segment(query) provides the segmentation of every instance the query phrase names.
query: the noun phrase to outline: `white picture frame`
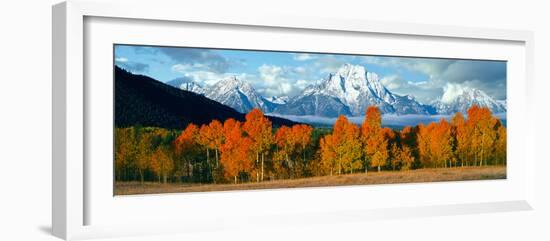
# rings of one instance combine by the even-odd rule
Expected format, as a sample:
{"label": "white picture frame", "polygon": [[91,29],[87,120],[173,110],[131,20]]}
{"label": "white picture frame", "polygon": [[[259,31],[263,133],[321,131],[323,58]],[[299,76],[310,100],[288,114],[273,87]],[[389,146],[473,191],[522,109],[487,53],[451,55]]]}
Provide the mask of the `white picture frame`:
{"label": "white picture frame", "polygon": [[[323,223],[403,217],[413,217],[522,210],[533,209],[535,164],[534,147],[534,135],[527,117],[532,116],[531,103],[533,64],[533,33],[526,31],[486,29],[465,27],[362,21],[345,19],[303,18],[296,16],[280,16],[261,13],[244,16],[214,15],[198,9],[181,14],[178,9],[190,7],[177,1],[126,2],[117,0],[108,2],[72,0],[53,6],[53,56],[53,112],[52,223],[54,235],[64,239],[78,239],[130,235],[201,231],[247,225],[291,225],[302,222]],[[488,47],[485,56],[497,56],[512,62],[514,67],[510,75],[518,78],[508,79],[509,112],[511,125],[515,129],[510,130],[508,178],[504,181],[494,181],[454,183],[386,185],[371,187],[345,187],[235,192],[219,192],[203,194],[173,194],[120,198],[98,193],[93,174],[87,174],[96,164],[90,164],[90,131],[90,122],[97,123],[96,119],[109,117],[94,114],[94,95],[102,91],[100,86],[86,82],[86,68],[95,68],[97,60],[87,61],[87,34],[107,35],[99,27],[87,30],[86,25],[90,19],[108,19],[135,24],[153,22],[148,28],[152,30],[163,25],[180,26],[177,24],[205,24],[209,26],[222,26],[227,30],[252,28],[256,31],[271,32],[278,34],[294,31],[320,34],[338,33],[369,34],[399,39],[418,38],[454,44],[459,47],[474,41],[477,48]],[[302,210],[291,210],[286,206],[263,209],[253,204],[248,205],[249,211],[233,210],[226,211],[215,209],[205,214],[205,205],[216,201],[243,207],[242,200],[254,200],[258,202],[267,202],[292,197],[298,198],[297,206]],[[453,191],[466,190],[480,194],[459,199],[450,194],[438,201],[415,199],[408,202],[390,202],[381,198],[362,200],[365,196],[397,197],[400,192],[418,193],[437,198],[437,193],[445,193],[447,188]],[[315,205],[308,205],[307,200],[337,196],[332,201],[341,201],[353,196],[358,199],[345,208],[332,206],[322,202]],[[148,220],[153,220],[156,226],[149,223],[137,224],[142,219],[130,216],[133,210],[150,206],[151,211],[144,213]],[[197,212],[190,212],[193,219],[179,217],[176,207],[187,208],[192,204]],[[509,55],[491,52],[491,47],[499,44],[510,46]],[[141,39],[136,42],[158,44],[163,40]],[[125,204],[119,213],[114,210],[120,203]],[[361,208],[363,202],[370,202],[370,208]],[[468,52],[460,54],[454,53],[459,57],[468,57]],[[110,170],[99,170],[104,174],[109,174]],[[106,220],[107,215],[112,215],[111,220]],[[105,42],[115,41],[106,37]],[[259,221],[250,217],[262,217]],[[90,220],[95,215],[98,221]],[[170,45],[179,43],[163,42]],[[236,222],[226,222],[230,218]],[[90,93],[90,88],[97,92]]]}

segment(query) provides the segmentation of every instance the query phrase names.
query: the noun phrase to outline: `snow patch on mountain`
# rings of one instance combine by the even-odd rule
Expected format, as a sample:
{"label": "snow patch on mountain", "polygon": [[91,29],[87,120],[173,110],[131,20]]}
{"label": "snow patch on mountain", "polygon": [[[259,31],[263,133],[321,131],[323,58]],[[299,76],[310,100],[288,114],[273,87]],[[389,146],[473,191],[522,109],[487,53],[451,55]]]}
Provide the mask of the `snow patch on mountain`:
{"label": "snow patch on mountain", "polygon": [[272,96],[268,98],[265,99],[268,101],[272,103],[281,105],[285,104],[289,101],[289,97],[287,96]]}

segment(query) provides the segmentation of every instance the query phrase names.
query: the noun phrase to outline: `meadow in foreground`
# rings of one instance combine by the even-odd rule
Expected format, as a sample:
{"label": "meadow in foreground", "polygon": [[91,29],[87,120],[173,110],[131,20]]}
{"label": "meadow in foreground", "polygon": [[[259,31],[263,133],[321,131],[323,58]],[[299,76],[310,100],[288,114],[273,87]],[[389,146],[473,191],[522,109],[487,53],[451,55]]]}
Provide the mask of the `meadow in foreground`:
{"label": "meadow in foreground", "polygon": [[327,176],[292,179],[287,179],[259,182],[253,182],[235,185],[233,184],[196,184],[170,183],[164,184],[156,182],[150,182],[140,183],[139,181],[125,182],[117,182],[115,185],[115,195],[151,194],[168,193],[197,192],[220,191],[247,190],[288,188],[317,187],[356,185],[386,184],[405,183],[413,183],[432,182],[455,181],[506,179],[506,166],[485,166],[483,167],[460,167],[448,169],[436,168],[430,168],[405,171],[386,171],[370,173],[366,175],[362,173],[333,176]]}

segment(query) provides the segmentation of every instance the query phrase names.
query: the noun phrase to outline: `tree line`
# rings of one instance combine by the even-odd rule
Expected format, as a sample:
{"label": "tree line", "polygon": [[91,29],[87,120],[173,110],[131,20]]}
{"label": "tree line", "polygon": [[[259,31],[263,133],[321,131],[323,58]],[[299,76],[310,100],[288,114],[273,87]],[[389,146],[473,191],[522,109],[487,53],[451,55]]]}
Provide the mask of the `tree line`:
{"label": "tree line", "polygon": [[407,126],[400,130],[395,130],[382,126],[382,116],[380,110],[374,106],[368,107],[363,123],[359,125],[352,123],[344,116],[339,116],[332,128],[314,128],[305,124],[298,124],[291,126],[284,126],[274,129],[269,119],[257,108],[250,111],[243,122],[228,118],[223,123],[217,120],[200,126],[191,123],[182,131],[137,126],[126,128],[115,128],[115,178],[119,181],[145,181],[195,183],[237,183],[331,175],[339,175],[381,170],[402,171],[421,168],[449,168],[463,166],[506,165],[506,129],[500,120],[494,117],[488,108],[473,105],[467,112],[467,119],[460,113],[456,113],[449,121],[442,119],[427,125]]}

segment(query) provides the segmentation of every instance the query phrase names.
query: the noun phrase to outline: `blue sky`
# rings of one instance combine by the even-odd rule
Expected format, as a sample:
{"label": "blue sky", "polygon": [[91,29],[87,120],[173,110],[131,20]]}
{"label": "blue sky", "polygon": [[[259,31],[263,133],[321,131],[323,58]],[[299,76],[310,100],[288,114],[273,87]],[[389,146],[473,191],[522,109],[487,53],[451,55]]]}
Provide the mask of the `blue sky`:
{"label": "blue sky", "polygon": [[337,70],[342,64],[349,63],[364,66],[368,71],[377,73],[386,87],[395,93],[403,95],[408,94],[412,95],[422,102],[428,103],[442,96],[445,92],[461,90],[465,88],[477,88],[484,91],[495,99],[506,100],[506,61],[491,61],[444,59],[351,55],[261,51],[171,47],[136,46],[132,45],[115,45],[115,64],[133,73],[146,75],[163,82],[182,77],[192,80],[204,86],[209,86],[226,77],[233,76],[248,82],[265,97],[286,95],[291,96],[298,94],[307,86],[318,82]]}

